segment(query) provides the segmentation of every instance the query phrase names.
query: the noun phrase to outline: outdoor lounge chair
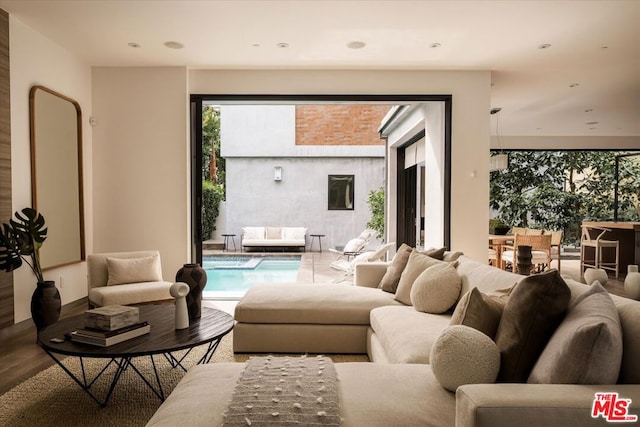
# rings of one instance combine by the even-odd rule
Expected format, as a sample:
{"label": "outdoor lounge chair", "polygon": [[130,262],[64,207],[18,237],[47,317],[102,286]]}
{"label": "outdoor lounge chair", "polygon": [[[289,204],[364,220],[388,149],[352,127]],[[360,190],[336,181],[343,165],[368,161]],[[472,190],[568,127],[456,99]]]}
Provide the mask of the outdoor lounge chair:
{"label": "outdoor lounge chair", "polygon": [[364,230],[359,236],[353,239],[349,240],[345,246],[341,250],[330,248],[329,250],[334,256],[334,261],[345,259],[348,261],[353,257],[361,253],[365,248],[370,241],[373,236],[373,230]]}
{"label": "outdoor lounge chair", "polygon": [[357,255],[351,260],[342,259],[334,261],[330,264],[330,267],[344,272],[344,275],[334,280],[334,284],[345,280],[354,273],[355,265],[363,262],[384,261],[387,253],[392,247],[395,247],[395,242],[385,244],[381,245],[376,249],[377,250],[364,252]]}

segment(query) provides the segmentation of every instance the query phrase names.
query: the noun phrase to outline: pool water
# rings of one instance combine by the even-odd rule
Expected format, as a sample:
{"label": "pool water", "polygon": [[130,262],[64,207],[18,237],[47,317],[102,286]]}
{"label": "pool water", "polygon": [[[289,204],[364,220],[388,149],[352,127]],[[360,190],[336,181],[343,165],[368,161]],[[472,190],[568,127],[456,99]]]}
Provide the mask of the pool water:
{"label": "pool water", "polygon": [[287,283],[296,282],[300,263],[300,256],[279,257],[239,256],[229,257],[204,257],[203,266],[207,274],[207,283],[203,293],[204,298],[227,299],[240,299],[250,287],[257,283]]}

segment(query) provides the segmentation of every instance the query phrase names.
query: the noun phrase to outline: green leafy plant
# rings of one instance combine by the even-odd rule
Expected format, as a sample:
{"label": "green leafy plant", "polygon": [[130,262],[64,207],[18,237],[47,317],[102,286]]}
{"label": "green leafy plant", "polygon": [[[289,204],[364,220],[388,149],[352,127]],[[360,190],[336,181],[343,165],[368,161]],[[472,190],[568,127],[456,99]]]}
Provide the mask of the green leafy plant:
{"label": "green leafy plant", "polygon": [[222,200],[224,200],[224,189],[223,185],[217,184],[211,181],[203,180],[202,191],[202,237],[203,241],[210,239],[213,231],[216,230],[216,220],[219,214],[219,206]]}
{"label": "green leafy plant", "polygon": [[3,223],[0,232],[0,268],[7,272],[13,271],[21,266],[24,260],[33,272],[37,279],[38,283],[43,283],[44,279],[40,263],[39,255],[38,251],[46,239],[48,230],[45,227],[45,220],[43,216],[35,210],[31,208],[24,208],[21,212],[15,211],[16,220],[10,219],[9,223]]}
{"label": "green leafy plant", "polygon": [[384,187],[379,189],[370,191],[367,201],[371,212],[371,219],[367,222],[366,226],[376,232],[376,237],[384,242],[384,210],[385,200]]}

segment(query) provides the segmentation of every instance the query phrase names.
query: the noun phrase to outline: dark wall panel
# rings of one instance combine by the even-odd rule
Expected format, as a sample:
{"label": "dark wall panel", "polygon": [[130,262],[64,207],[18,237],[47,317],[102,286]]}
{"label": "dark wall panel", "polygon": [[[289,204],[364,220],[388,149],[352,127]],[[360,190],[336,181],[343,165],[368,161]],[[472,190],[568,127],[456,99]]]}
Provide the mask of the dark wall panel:
{"label": "dark wall panel", "polygon": [[[10,84],[9,61],[9,23],[8,14],[0,8],[0,222],[7,222],[12,214],[11,187],[11,137],[10,114]],[[14,307],[13,274],[0,271],[0,329],[14,324]]]}

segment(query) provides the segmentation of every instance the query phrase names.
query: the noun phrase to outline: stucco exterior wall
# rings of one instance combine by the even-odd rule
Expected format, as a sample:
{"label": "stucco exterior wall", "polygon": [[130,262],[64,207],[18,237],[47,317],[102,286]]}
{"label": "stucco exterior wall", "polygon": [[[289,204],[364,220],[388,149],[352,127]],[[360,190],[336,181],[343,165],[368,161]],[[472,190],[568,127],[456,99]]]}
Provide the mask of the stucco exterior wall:
{"label": "stucco exterior wall", "polygon": [[[344,146],[300,146],[296,144],[296,105],[221,105],[221,154],[226,160],[226,203],[220,208],[224,210],[224,224],[218,224],[216,234],[229,233],[236,234],[240,242],[243,226],[303,226],[308,228],[308,234],[324,234],[323,248],[342,245],[365,229],[370,217],[370,211],[366,201],[370,191],[380,188],[384,181],[384,145],[364,147]],[[354,175],[354,210],[328,210],[328,175],[343,175]],[[274,175],[274,167],[282,167],[282,180],[276,182]]]}
{"label": "stucco exterior wall", "polygon": [[[370,191],[382,187],[384,178],[384,158],[281,158],[269,157],[267,158],[239,158],[227,159],[227,198],[225,206],[226,229],[217,229],[218,233],[235,233],[239,242],[243,226],[303,226],[308,228],[308,234],[325,234],[323,241],[323,249],[344,244],[366,228],[366,223],[370,218],[370,212],[366,201]],[[328,210],[328,174],[355,174],[354,203],[354,210]],[[282,181],[274,181],[274,166],[282,166]]]}

